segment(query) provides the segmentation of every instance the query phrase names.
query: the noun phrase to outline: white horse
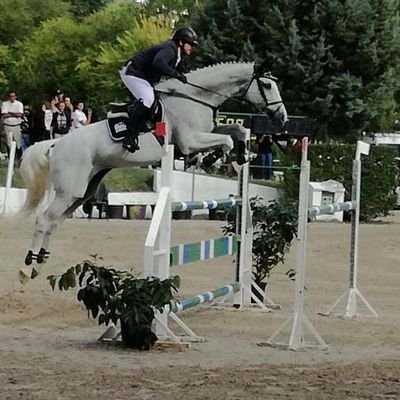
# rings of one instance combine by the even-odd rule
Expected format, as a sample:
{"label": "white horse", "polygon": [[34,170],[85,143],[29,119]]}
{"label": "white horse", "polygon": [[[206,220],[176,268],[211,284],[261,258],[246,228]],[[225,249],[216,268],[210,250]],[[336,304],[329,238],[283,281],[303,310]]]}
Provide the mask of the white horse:
{"label": "white horse", "polygon": [[[29,193],[23,210],[31,213],[41,204],[36,216],[35,226],[31,246],[25,259],[25,267],[19,271],[20,281],[25,282],[38,274],[38,265],[49,257],[48,249],[50,236],[61,223],[78,207],[94,194],[101,179],[113,168],[128,166],[145,166],[159,162],[164,154],[163,148],[153,133],[149,132],[139,136],[140,150],[132,154],[122,148],[121,143],[115,143],[110,137],[105,120],[73,131],[62,138],[37,143],[29,148],[24,154],[20,169]],[[228,63],[203,68],[187,74],[189,85],[185,85],[176,80],[172,79],[159,83],[156,88],[164,107],[164,116],[170,141],[180,148],[183,154],[197,153],[219,148],[227,155],[234,147],[234,142],[228,134],[235,133],[240,140],[244,139],[244,129],[239,126],[226,126],[214,128],[213,113],[227,98],[235,98],[252,104],[260,110],[267,112],[283,124],[287,122],[287,113],[282,101],[275,79],[268,75],[259,74],[252,63]],[[51,182],[55,194],[53,200],[46,205],[42,204],[46,191]],[[238,137],[242,132],[243,137]]]}

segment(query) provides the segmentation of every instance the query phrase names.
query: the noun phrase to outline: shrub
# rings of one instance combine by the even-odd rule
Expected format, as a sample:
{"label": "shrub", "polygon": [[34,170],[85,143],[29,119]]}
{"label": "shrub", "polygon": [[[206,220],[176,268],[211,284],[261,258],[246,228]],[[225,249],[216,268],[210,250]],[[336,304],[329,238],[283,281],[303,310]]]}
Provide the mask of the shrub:
{"label": "shrub", "polygon": [[[371,146],[370,155],[362,158],[361,196],[360,213],[360,219],[365,222],[380,216],[387,216],[392,209],[396,201],[395,193],[397,169],[395,162],[395,152],[392,148],[375,146]],[[309,159],[311,163],[311,173],[310,180],[319,182],[331,179],[341,182],[345,188],[345,200],[351,200],[352,178],[352,166],[356,145],[323,144],[325,145],[309,145]],[[286,170],[284,175],[283,194],[285,198],[293,200],[298,199],[299,181],[298,171]],[[299,156],[290,153],[284,156],[288,164]]]}
{"label": "shrub", "polygon": [[[271,272],[276,265],[284,262],[285,256],[290,247],[292,241],[295,237],[297,232],[297,221],[298,213],[295,203],[273,200],[267,206],[260,196],[250,198],[250,206],[253,213],[252,217],[253,229],[253,244],[252,249],[253,257],[252,261],[253,271],[253,280],[259,285],[269,278]],[[236,232],[236,211],[232,210],[228,215],[228,224],[223,227],[224,234],[232,234]]]}
{"label": "shrub", "polygon": [[89,317],[97,318],[99,325],[107,325],[112,321],[115,325],[120,321],[122,338],[124,346],[148,351],[156,342],[158,338],[152,331],[152,324],[156,310],[163,312],[165,306],[171,304],[180,284],[180,280],[178,276],[162,280],[156,277],[139,279],[126,271],[118,271],[112,268],[96,265],[88,260],[69,269],[60,276],[55,275],[47,276],[53,291],[57,284],[60,290],[67,290],[79,285],[80,289],[77,294],[78,301],[83,303],[87,310]]}

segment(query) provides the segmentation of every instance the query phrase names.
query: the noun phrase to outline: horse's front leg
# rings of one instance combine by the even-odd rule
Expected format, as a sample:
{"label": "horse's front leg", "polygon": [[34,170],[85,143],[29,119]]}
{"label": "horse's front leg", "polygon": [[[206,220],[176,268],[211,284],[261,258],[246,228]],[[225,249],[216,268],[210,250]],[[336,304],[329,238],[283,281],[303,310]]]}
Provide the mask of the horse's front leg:
{"label": "horse's front leg", "polygon": [[247,130],[241,125],[235,124],[231,124],[227,125],[223,125],[217,126],[213,129],[213,133],[219,134],[228,135],[233,139],[234,144],[234,148],[231,155],[233,155],[238,164],[241,165],[248,161],[247,147],[247,143],[246,143],[248,136]]}
{"label": "horse's front leg", "polygon": [[181,150],[184,154],[196,153],[210,151],[216,149],[213,153],[207,156],[203,160],[203,164],[206,166],[211,166],[214,162],[225,154],[229,154],[234,147],[234,143],[232,139],[229,135],[216,134],[207,132],[192,132],[192,135],[186,137],[182,135],[178,145]]}

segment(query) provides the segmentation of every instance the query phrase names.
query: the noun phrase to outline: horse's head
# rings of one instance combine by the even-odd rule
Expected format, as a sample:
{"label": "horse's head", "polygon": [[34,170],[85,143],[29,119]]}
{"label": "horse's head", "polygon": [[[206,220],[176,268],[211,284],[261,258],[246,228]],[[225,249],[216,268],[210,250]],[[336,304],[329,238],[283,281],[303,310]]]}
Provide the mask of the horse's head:
{"label": "horse's head", "polygon": [[272,118],[279,121],[283,125],[288,121],[287,112],[282,100],[277,83],[275,82],[278,80],[269,73],[263,73],[255,66],[252,78],[246,90],[243,95],[243,98],[247,100],[254,105],[261,111],[265,112]]}

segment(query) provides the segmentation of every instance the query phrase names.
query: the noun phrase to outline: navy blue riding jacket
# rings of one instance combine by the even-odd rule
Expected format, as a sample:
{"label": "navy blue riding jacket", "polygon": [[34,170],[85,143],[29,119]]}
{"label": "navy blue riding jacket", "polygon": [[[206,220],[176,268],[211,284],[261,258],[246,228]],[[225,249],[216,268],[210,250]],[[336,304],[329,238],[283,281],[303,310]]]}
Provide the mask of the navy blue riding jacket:
{"label": "navy blue riding jacket", "polygon": [[173,77],[175,78],[180,75],[180,62],[176,68],[175,66],[178,56],[178,48],[176,43],[172,40],[167,40],[166,42],[148,48],[134,55],[127,61],[125,65],[128,65],[126,72],[127,75],[132,75],[144,79],[153,85],[159,82],[163,75]]}

